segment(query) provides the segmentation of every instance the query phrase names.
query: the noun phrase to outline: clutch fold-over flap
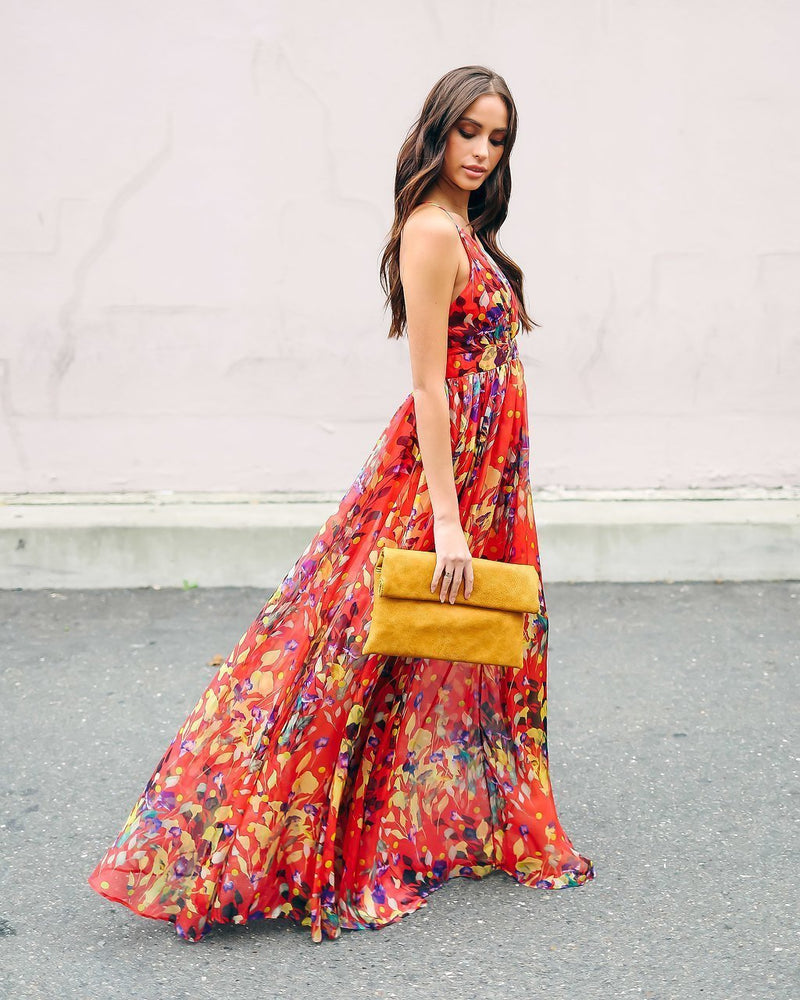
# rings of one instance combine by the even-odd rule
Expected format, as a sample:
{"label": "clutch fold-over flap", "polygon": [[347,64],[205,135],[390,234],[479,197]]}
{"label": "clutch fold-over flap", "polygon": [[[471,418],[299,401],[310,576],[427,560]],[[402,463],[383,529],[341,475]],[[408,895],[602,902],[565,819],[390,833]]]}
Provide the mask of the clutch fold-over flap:
{"label": "clutch fold-over flap", "polygon": [[[539,610],[539,577],[534,565],[512,563],[472,557],[474,584],[469,600],[464,597],[463,580],[454,603],[464,605],[533,613]],[[436,552],[384,547],[380,550],[376,566],[376,584],[382,596],[420,600],[440,601],[441,581],[432,593],[430,587],[436,564]]]}

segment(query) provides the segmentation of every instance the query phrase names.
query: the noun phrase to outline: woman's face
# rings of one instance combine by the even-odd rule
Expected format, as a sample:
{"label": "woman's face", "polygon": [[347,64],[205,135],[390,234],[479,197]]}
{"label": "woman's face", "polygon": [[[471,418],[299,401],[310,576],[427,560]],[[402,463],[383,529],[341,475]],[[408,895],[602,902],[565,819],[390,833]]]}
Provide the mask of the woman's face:
{"label": "woman's face", "polygon": [[471,103],[460,119],[449,131],[446,142],[442,175],[444,180],[467,192],[478,189],[494,169],[502,156],[507,131],[508,115],[505,101],[498,94],[484,94]]}

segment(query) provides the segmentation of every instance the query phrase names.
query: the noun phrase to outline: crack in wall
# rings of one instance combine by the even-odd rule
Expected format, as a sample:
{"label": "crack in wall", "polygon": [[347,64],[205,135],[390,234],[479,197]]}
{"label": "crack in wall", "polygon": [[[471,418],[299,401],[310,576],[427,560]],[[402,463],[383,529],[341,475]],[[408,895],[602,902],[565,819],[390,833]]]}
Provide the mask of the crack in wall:
{"label": "crack in wall", "polygon": [[77,327],[76,318],[84,299],[88,278],[92,269],[111,245],[116,236],[119,216],[128,203],[142,190],[168,159],[171,153],[173,129],[171,111],[167,116],[165,137],[156,152],[119,188],[103,214],[99,233],[96,240],[81,257],[74,269],[72,293],[59,310],[59,327],[61,331],[61,340],[55,351],[48,377],[47,393],[50,415],[55,416],[59,414],[58,396],[61,384],[75,357],[75,346]]}
{"label": "crack in wall", "polygon": [[609,293],[603,315],[596,327],[593,349],[591,353],[580,369],[579,375],[583,390],[591,406],[595,405],[594,395],[591,389],[589,374],[591,370],[598,362],[605,350],[605,345],[609,330],[611,317],[613,313],[616,301],[616,292],[613,271],[609,270],[608,274],[609,282]]}

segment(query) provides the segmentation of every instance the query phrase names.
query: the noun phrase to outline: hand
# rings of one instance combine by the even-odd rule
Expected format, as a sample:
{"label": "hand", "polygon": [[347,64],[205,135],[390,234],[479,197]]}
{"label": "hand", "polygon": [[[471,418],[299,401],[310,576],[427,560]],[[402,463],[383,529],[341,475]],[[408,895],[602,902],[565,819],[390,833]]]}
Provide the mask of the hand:
{"label": "hand", "polygon": [[444,602],[449,596],[450,604],[454,603],[463,579],[465,599],[470,596],[473,588],[473,573],[471,555],[461,525],[457,520],[447,521],[434,520],[434,541],[437,558],[436,565],[431,583],[431,593],[435,590],[441,579],[440,601]]}

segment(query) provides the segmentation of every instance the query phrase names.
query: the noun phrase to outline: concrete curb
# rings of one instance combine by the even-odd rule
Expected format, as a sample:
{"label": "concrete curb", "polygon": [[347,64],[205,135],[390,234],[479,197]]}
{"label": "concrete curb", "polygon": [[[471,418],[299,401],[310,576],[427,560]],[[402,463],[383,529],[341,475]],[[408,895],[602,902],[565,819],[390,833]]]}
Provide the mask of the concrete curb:
{"label": "concrete curb", "polygon": [[[0,494],[0,589],[254,586],[270,591],[285,577],[311,538],[338,506],[343,494],[183,494],[155,493],[117,494]],[[706,490],[579,491],[553,488],[533,493],[544,581],[672,582],[682,580],[800,580],[800,491],[795,488]]]}

